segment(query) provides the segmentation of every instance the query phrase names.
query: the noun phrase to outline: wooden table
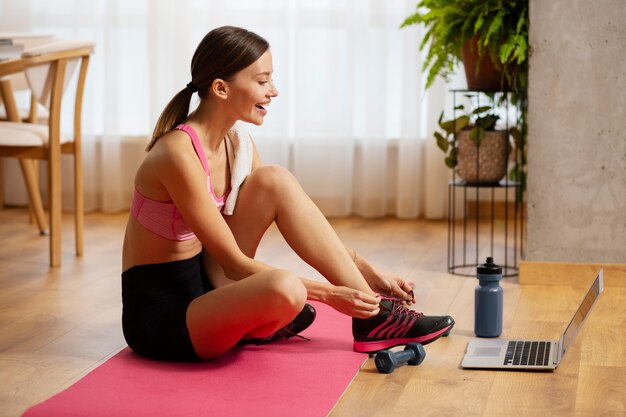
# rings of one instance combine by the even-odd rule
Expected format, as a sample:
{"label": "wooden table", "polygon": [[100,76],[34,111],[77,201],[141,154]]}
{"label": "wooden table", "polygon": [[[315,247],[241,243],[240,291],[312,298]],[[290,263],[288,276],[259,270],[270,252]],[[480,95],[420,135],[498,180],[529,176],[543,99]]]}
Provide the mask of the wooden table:
{"label": "wooden table", "polygon": [[[605,267],[605,290],[572,347],[555,372],[524,372],[477,370],[463,370],[460,365],[467,343],[473,336],[473,301],[476,279],[434,273],[420,278],[417,283],[418,304],[426,313],[447,311],[456,319],[456,325],[451,335],[426,346],[427,357],[420,367],[405,366],[388,375],[378,373],[372,359],[368,360],[333,411],[330,416],[589,416],[626,416],[626,266]],[[522,270],[521,284],[511,279],[503,281],[505,307],[502,337],[546,338],[558,340],[597,272],[596,266],[532,265]]]}

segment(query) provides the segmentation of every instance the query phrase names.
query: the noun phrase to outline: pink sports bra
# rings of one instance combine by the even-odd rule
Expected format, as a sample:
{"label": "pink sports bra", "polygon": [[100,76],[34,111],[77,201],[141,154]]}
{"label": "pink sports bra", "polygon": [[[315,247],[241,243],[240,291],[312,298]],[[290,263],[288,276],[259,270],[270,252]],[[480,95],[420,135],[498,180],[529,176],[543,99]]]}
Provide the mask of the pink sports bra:
{"label": "pink sports bra", "polygon": [[[135,188],[133,195],[131,206],[131,212],[134,218],[144,227],[154,233],[164,238],[175,241],[183,241],[195,238],[195,235],[185,222],[182,216],[178,211],[173,201],[155,201],[144,196]],[[207,176],[207,186],[209,191],[219,210],[222,210],[229,192],[230,192],[230,185],[224,195],[220,197],[216,196],[211,183],[211,177],[205,154],[195,131],[189,125],[179,124],[175,129],[184,131],[190,136],[193,146]]]}

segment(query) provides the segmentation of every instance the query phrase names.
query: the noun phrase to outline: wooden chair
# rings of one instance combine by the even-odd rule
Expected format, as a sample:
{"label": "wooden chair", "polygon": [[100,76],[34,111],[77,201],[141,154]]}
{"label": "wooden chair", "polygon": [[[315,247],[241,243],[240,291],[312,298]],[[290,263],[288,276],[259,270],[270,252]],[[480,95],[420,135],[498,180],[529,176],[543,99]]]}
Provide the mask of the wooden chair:
{"label": "wooden chair", "polygon": [[[37,46],[55,41],[54,35],[48,34],[26,32],[0,32],[0,39],[9,39],[15,44],[21,45],[26,49],[32,48]],[[46,109],[39,105],[35,96],[30,93],[30,104],[22,103],[22,107],[18,109],[23,121],[33,123],[42,122],[47,123],[48,113]],[[9,76],[13,90],[29,90],[27,81],[23,73],[17,73]],[[4,206],[4,171],[2,159],[0,157],[0,211]],[[7,116],[4,104],[0,98],[0,120],[7,120]],[[32,222],[35,218],[34,213],[29,204],[29,216]],[[0,60],[7,59],[3,57]]]}
{"label": "wooden chair", "polygon": [[[0,93],[5,106],[8,121],[0,123],[0,157],[10,157],[19,159],[28,192],[30,204],[34,211],[40,231],[46,230],[44,213],[35,172],[34,160],[44,160],[48,162],[48,201],[50,236],[50,266],[61,266],[61,153],[72,154],[74,158],[75,212],[76,253],[79,257],[83,252],[83,226],[84,222],[81,129],[82,100],[90,54],[93,54],[94,44],[89,42],[59,41],[26,50],[20,58],[0,62]],[[49,109],[48,125],[22,122],[13,96],[12,86],[8,76],[20,72],[25,73],[34,96]],[[79,67],[74,110],[74,127],[73,138],[62,137],[60,130],[61,108],[63,94],[70,80],[68,68]]]}

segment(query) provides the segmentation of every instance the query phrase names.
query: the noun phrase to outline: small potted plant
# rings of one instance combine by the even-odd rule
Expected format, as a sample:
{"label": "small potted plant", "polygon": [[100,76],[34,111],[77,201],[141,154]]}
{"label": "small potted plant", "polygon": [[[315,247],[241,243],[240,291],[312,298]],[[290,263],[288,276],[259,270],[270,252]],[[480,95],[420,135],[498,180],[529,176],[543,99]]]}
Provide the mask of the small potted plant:
{"label": "small potted plant", "polygon": [[465,105],[458,105],[455,110],[463,112],[460,116],[450,120],[443,120],[443,111],[439,118],[439,125],[443,132],[434,132],[438,147],[445,153],[445,163],[449,168],[457,170],[459,176],[469,184],[497,184],[507,173],[508,159],[511,149],[509,141],[509,132],[495,129],[499,117],[492,106],[484,106],[478,107],[469,112],[465,112]]}

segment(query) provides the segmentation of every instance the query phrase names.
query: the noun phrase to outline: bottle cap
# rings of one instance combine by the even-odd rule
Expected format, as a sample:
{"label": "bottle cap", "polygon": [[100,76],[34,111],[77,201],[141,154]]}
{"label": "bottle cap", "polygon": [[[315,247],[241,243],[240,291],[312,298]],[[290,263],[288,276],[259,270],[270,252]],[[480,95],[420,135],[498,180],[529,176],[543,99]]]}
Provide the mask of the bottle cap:
{"label": "bottle cap", "polygon": [[478,265],[477,270],[477,274],[488,275],[502,275],[502,267],[494,263],[493,257],[487,257],[485,264]]}

